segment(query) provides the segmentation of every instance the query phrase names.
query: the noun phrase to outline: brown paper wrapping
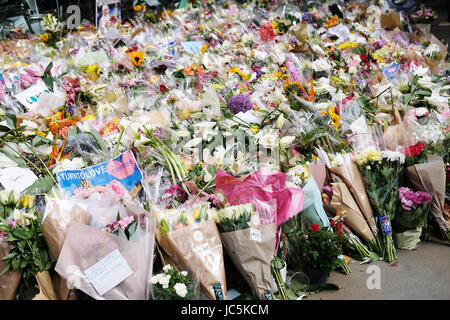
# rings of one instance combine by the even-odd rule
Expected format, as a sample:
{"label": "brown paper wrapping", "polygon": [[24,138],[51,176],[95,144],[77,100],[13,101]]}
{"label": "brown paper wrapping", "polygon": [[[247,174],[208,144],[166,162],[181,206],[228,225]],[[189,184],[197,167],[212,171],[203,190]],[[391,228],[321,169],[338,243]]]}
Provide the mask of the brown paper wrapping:
{"label": "brown paper wrapping", "polygon": [[261,242],[250,240],[250,228],[245,229],[232,232],[220,233],[225,247],[233,262],[244,278],[249,284],[255,294],[261,299],[265,299],[264,293],[268,291],[273,291],[272,284],[271,264],[276,238],[276,224],[262,226],[261,231]]}
{"label": "brown paper wrapping", "polygon": [[333,189],[333,196],[330,204],[336,208],[340,205],[344,208],[346,213],[344,220],[346,224],[367,241],[370,242],[375,238],[369,227],[365,219],[353,197],[347,187],[344,183],[338,182],[340,183],[332,183]]}
{"label": "brown paper wrapping", "polygon": [[40,292],[31,300],[57,300],[57,298],[56,294],[54,290],[52,279],[49,272],[48,271],[44,271],[42,272],[38,272],[35,276]]}
{"label": "brown paper wrapping", "polygon": [[331,168],[330,167],[330,171],[342,178],[350,191],[352,193],[372,232],[376,236],[377,234],[377,230],[372,207],[371,207],[369,199],[367,195],[363,179],[361,175],[357,166],[353,162],[351,165],[347,165],[339,167]]}
{"label": "brown paper wrapping", "polygon": [[306,24],[296,24],[292,29],[297,39],[302,43],[304,43],[308,41],[309,39],[308,29],[308,25]]}
{"label": "brown paper wrapping", "polygon": [[318,164],[313,164],[309,165],[308,169],[311,175],[315,181],[321,193],[326,180],[326,168],[324,163],[316,163]]}
{"label": "brown paper wrapping", "polygon": [[428,156],[429,162],[418,164],[406,168],[406,175],[411,183],[416,189],[425,191],[433,195],[430,211],[442,231],[445,232],[450,229],[450,218],[445,219],[444,212],[445,194],[446,178],[444,164],[442,157]]}
{"label": "brown paper wrapping", "polygon": [[440,49],[441,57],[438,61],[434,61],[428,58],[429,57],[424,57],[425,62],[426,62],[433,74],[436,74],[442,69],[440,65],[444,61],[447,54],[447,52],[448,46],[443,44],[442,42],[433,35],[431,35],[430,38],[430,44],[434,44],[438,45]]}
{"label": "brown paper wrapping", "polygon": [[[20,283],[22,276],[22,270],[12,271],[11,270],[0,276],[0,300],[15,300],[16,292]],[[1,259],[7,255],[10,251],[10,247],[4,247],[0,244],[0,273],[6,266],[8,261],[1,261]]]}
{"label": "brown paper wrapping", "polygon": [[[215,294],[212,285],[217,283],[221,284],[224,296],[226,296],[226,282],[224,264],[222,243],[215,223],[212,219],[199,223],[184,227],[178,230],[162,234],[157,228],[156,237],[159,244],[170,257],[174,260],[177,267],[181,270],[185,270],[194,275],[196,280],[199,281],[201,290],[209,299],[215,300]],[[202,256],[196,253],[195,249],[206,244],[209,246],[209,254]]]}
{"label": "brown paper wrapping", "polygon": [[63,211],[57,203],[54,209],[50,212],[44,221],[42,227],[45,240],[47,243],[51,257],[56,261],[57,260],[62,249],[69,225],[73,222],[78,222],[86,225],[87,217],[87,212],[82,209],[77,205],[75,204],[70,212],[66,212],[64,209]]}
{"label": "brown paper wrapping", "polygon": [[402,27],[400,19],[400,15],[398,13],[391,9],[390,13],[388,14],[381,14],[380,19],[380,23],[382,28],[388,29],[392,29],[396,27],[400,28],[401,29]]}
{"label": "brown paper wrapping", "polygon": [[[53,209],[47,216],[43,223],[43,234],[48,246],[51,257],[56,261],[57,261],[65,240],[68,228],[71,222],[78,222],[86,225],[87,217],[87,212],[82,209],[77,205],[74,205],[70,212],[63,211],[57,203]],[[66,280],[58,275],[54,276],[56,294],[59,300],[65,300],[74,299],[76,296],[76,291],[68,288]]]}

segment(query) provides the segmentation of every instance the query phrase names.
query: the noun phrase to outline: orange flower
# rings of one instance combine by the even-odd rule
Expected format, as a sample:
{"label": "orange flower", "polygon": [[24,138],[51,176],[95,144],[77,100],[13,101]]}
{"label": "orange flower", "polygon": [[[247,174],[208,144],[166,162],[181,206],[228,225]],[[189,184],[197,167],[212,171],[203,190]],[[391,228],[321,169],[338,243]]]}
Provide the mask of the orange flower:
{"label": "orange flower", "polygon": [[339,19],[338,16],[334,15],[336,16],[330,18],[329,20],[325,25],[326,28],[330,28],[337,25],[339,23]]}
{"label": "orange flower", "polygon": [[194,75],[194,70],[191,69],[191,66],[188,66],[184,68],[185,75],[186,74],[190,76]]}

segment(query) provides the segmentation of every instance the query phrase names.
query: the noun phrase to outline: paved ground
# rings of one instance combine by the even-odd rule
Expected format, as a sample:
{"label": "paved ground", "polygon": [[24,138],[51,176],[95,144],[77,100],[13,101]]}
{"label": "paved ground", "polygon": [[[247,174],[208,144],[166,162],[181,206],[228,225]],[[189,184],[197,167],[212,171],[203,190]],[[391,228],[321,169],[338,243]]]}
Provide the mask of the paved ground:
{"label": "paved ground", "polygon": [[[336,291],[323,291],[308,297],[307,300],[400,300],[420,299],[429,300],[450,300],[450,244],[446,242],[431,241],[433,242],[421,242],[417,251],[396,250],[399,260],[395,267],[388,264],[382,261],[375,262],[371,264],[361,265],[356,261],[350,264],[352,272],[349,276],[336,272],[332,272],[328,281],[342,287],[342,288]],[[380,266],[381,284],[381,289],[367,289],[367,280],[372,274],[366,273],[367,268],[372,265]]]}

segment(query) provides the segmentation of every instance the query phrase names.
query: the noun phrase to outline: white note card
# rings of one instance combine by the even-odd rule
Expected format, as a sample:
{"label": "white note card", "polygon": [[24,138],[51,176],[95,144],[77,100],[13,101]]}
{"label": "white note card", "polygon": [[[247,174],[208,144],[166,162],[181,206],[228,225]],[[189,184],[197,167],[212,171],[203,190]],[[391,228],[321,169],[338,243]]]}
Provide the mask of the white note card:
{"label": "white note card", "polygon": [[14,190],[20,193],[21,192],[30,186],[38,179],[36,175],[28,168],[16,167],[11,167],[0,170],[0,182],[6,190]]}
{"label": "white note card", "polygon": [[129,277],[133,272],[124,258],[120,253],[118,249],[116,249],[84,272],[91,283],[95,289],[101,296],[110,290]]}

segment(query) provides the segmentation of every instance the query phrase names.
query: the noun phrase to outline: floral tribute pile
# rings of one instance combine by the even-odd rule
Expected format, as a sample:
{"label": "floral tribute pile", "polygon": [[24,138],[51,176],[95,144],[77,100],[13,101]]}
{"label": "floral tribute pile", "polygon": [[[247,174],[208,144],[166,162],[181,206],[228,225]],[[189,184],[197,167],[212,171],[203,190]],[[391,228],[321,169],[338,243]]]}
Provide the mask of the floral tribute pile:
{"label": "floral tribute pile", "polygon": [[[89,24],[72,30],[50,13],[42,19],[42,34],[32,35],[17,31],[0,46],[0,299],[72,300],[77,299],[236,299],[295,300],[324,289],[335,290],[340,287],[326,282],[331,271],[351,274],[351,264],[381,260],[398,264],[398,249],[409,250],[432,237],[450,241],[449,181],[450,79],[446,46],[422,26],[436,16],[426,8],[414,8],[413,2],[371,1],[346,1],[344,6],[333,2],[277,1],[218,2],[182,0],[177,8],[154,11],[139,2],[132,18],[122,23],[113,18],[102,31]],[[26,296],[27,288],[38,288],[34,296]],[[298,271],[308,276],[301,282]]]}

